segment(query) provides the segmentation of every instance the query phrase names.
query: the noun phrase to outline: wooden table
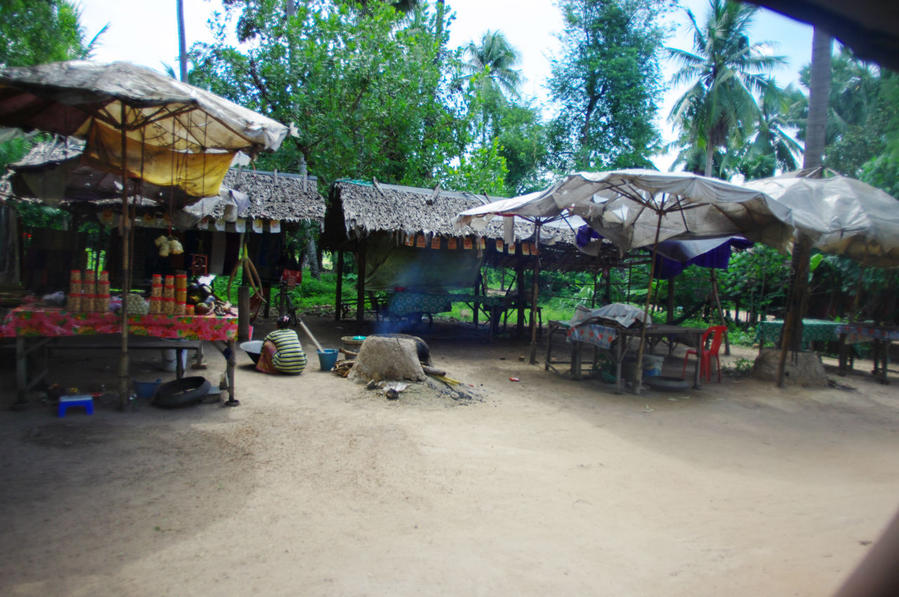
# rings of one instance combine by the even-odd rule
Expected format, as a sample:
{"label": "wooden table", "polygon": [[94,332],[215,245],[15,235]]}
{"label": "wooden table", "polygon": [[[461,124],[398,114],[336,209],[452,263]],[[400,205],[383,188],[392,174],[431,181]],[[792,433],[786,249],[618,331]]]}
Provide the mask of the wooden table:
{"label": "wooden table", "polygon": [[848,344],[871,342],[873,347],[873,358],[874,364],[872,373],[881,383],[889,384],[887,373],[889,362],[889,351],[892,341],[899,340],[899,327],[889,326],[880,326],[868,323],[847,323],[836,326],[835,331],[839,338],[839,373],[845,376],[846,370],[852,367],[847,367],[848,359]]}
{"label": "wooden table", "polygon": [[450,311],[453,303],[461,302],[472,308],[476,324],[478,311],[482,311],[488,318],[488,332],[491,339],[499,330],[499,325],[503,315],[507,310],[520,308],[518,303],[509,297],[503,296],[462,293],[426,293],[405,291],[388,294],[382,314],[392,317],[405,318],[412,316],[418,318],[425,314],[431,320],[433,314]]}
{"label": "wooden table", "polygon": [[[113,312],[97,313],[72,313],[62,309],[35,305],[25,305],[14,309],[8,313],[0,327],[0,337],[14,337],[16,341],[16,360],[17,404],[24,404],[26,391],[46,374],[46,369],[29,380],[27,360],[29,354],[52,347],[51,342],[55,338],[71,337],[80,339],[69,344],[89,348],[120,348],[121,344],[99,344],[97,337],[121,337],[121,317]],[[217,316],[148,314],[128,316],[129,348],[166,348],[180,350],[192,349],[200,341],[213,341],[226,358],[229,400],[225,403],[232,406],[239,404],[234,395],[235,348],[238,330],[238,316]],[[180,369],[181,359],[179,354],[176,360]]]}
{"label": "wooden table", "polygon": [[[550,321],[545,364],[545,370],[555,369],[554,364],[571,363],[570,373],[573,379],[581,379],[582,349],[584,345],[594,345],[594,368],[596,363],[597,350],[608,350],[612,355],[615,365],[615,382],[617,391],[622,391],[622,364],[628,350],[635,349],[639,345],[640,328],[626,328],[610,322],[588,322],[572,327],[568,322]],[[677,339],[697,351],[697,357],[694,369],[694,388],[701,388],[699,345],[705,329],[659,324],[653,324],[646,329],[647,345],[652,345],[664,338]],[[552,344],[553,336],[563,332],[572,346],[571,361],[552,361]]]}
{"label": "wooden table", "polygon": [[[838,337],[835,329],[842,324],[832,321],[808,318],[804,318],[802,325],[802,336],[801,343],[803,348],[808,348],[813,342],[825,342],[836,341]],[[784,322],[780,320],[760,321],[756,337],[758,341],[760,354],[766,341],[770,341],[774,346],[778,346]]]}

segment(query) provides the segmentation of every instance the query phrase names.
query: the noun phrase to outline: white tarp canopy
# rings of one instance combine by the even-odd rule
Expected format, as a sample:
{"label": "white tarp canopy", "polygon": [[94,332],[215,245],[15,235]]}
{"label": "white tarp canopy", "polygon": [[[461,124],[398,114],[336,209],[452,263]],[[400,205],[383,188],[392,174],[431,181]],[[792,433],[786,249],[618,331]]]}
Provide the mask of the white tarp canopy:
{"label": "white tarp canopy", "polygon": [[0,68],[0,125],[27,130],[41,130],[86,140],[85,156],[105,168],[120,172],[122,164],[122,132],[126,136],[125,163],[130,175],[160,186],[178,185],[189,195],[197,197],[215,195],[235,153],[240,150],[251,155],[263,150],[275,151],[288,133],[286,126],[205,90],[186,84],[143,67],[121,62],[107,64],[82,61],[69,61],[26,67]]}
{"label": "white tarp canopy", "polygon": [[592,228],[624,250],[652,246],[656,241],[710,238],[739,234],[784,250],[789,247],[792,234],[792,217],[789,209],[773,201],[763,192],[715,179],[688,173],[664,173],[650,170],[630,169],[604,172],[582,172],[570,175],[545,191],[543,198],[552,196],[557,206],[583,217]]}
{"label": "white tarp canopy", "polygon": [[488,204],[462,212],[456,219],[456,226],[470,225],[477,230],[479,222],[496,215],[553,218],[563,214],[580,216],[595,230],[623,250],[652,246],[656,240],[717,238],[728,235],[740,234],[783,250],[789,247],[793,235],[791,209],[773,201],[763,192],[715,179],[687,173],[665,173],[648,170],[632,169],[603,172],[582,172],[570,175],[546,190]]}
{"label": "white tarp canopy", "polygon": [[899,267],[899,201],[883,191],[855,179],[842,176],[818,178],[806,176],[800,172],[748,182],[746,186],[766,194],[791,211],[794,223],[814,240],[814,247],[825,253],[844,255],[864,265],[883,267]]}

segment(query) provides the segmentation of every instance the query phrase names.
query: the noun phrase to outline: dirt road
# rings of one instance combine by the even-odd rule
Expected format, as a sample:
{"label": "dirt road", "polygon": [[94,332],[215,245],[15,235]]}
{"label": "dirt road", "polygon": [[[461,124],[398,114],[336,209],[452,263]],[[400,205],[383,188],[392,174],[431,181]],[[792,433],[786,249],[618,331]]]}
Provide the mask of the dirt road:
{"label": "dirt road", "polygon": [[[242,406],[231,409],[212,404],[179,411],[161,411],[142,403],[134,413],[118,413],[112,400],[101,402],[92,418],[76,412],[57,420],[48,405],[37,403],[24,412],[0,411],[0,526],[0,593],[7,595],[648,595],[689,596],[828,595],[854,566],[899,504],[899,390],[858,375],[836,379],[844,388],[779,390],[766,383],[732,378],[683,394],[615,394],[598,380],[571,381],[520,360],[526,345],[455,337],[445,331],[430,341],[434,364],[465,383],[476,399],[454,399],[431,390],[410,388],[395,401],[316,368],[314,361],[300,378],[265,376],[250,369],[243,353],[236,382]],[[61,383],[87,385],[115,372],[111,355],[84,353],[54,371]],[[307,319],[324,344],[337,347],[339,336],[360,331],[328,321]],[[207,350],[210,368],[200,373],[217,382],[224,363],[220,355]],[[12,403],[11,370],[2,370],[5,404]],[[153,362],[138,362],[135,376],[154,376]],[[680,363],[671,358],[665,366],[679,373]]]}

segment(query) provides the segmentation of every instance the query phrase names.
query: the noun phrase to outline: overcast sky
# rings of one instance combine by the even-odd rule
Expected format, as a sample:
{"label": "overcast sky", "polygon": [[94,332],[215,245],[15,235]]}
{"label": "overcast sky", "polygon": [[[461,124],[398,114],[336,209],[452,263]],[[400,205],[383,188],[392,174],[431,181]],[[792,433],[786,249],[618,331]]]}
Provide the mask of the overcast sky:
{"label": "overcast sky", "polygon": [[[554,0],[447,0],[456,17],[450,28],[452,48],[480,39],[486,30],[501,30],[521,55],[520,69],[525,80],[523,95],[537,99],[538,104],[546,104],[545,82],[549,76],[551,59],[558,55],[560,46],[557,36],[562,30],[561,14]],[[93,58],[102,61],[125,60],[163,71],[163,64],[169,64],[177,71],[178,42],[175,0],[80,0],[83,24],[89,39],[105,24],[110,23]],[[771,41],[773,53],[787,56],[790,63],[775,74],[781,85],[798,81],[798,70],[810,61],[811,28],[761,8],[750,31],[753,42]],[[187,44],[210,39],[207,20],[219,4],[218,0],[184,0]],[[692,42],[685,13],[681,10],[670,16],[677,31],[667,44],[673,47],[690,49]],[[665,118],[679,90],[670,90],[663,99],[659,125],[667,142],[674,136]],[[708,7],[708,0],[681,0],[681,4],[691,9],[701,19]],[[668,169],[672,156],[661,156],[656,162],[661,169]],[[673,65],[665,67],[666,79],[674,71]]]}

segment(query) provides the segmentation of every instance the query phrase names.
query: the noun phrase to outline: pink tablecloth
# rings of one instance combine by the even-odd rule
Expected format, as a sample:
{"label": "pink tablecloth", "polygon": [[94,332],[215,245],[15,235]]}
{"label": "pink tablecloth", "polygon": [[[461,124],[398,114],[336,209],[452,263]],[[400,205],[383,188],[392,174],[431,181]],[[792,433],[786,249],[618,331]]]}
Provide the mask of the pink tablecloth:
{"label": "pink tablecloth", "polygon": [[[53,337],[62,336],[117,334],[121,332],[120,316],[113,313],[73,313],[57,308],[22,306],[9,312],[0,327],[0,337],[31,336]],[[175,339],[230,341],[237,338],[238,320],[236,316],[191,316],[154,314],[129,316],[129,333],[138,336]]]}
{"label": "pink tablecloth", "polygon": [[616,329],[612,327],[595,324],[583,324],[570,327],[567,333],[567,340],[570,342],[581,342],[591,344],[604,349],[610,348],[612,343],[617,337],[618,334]]}

